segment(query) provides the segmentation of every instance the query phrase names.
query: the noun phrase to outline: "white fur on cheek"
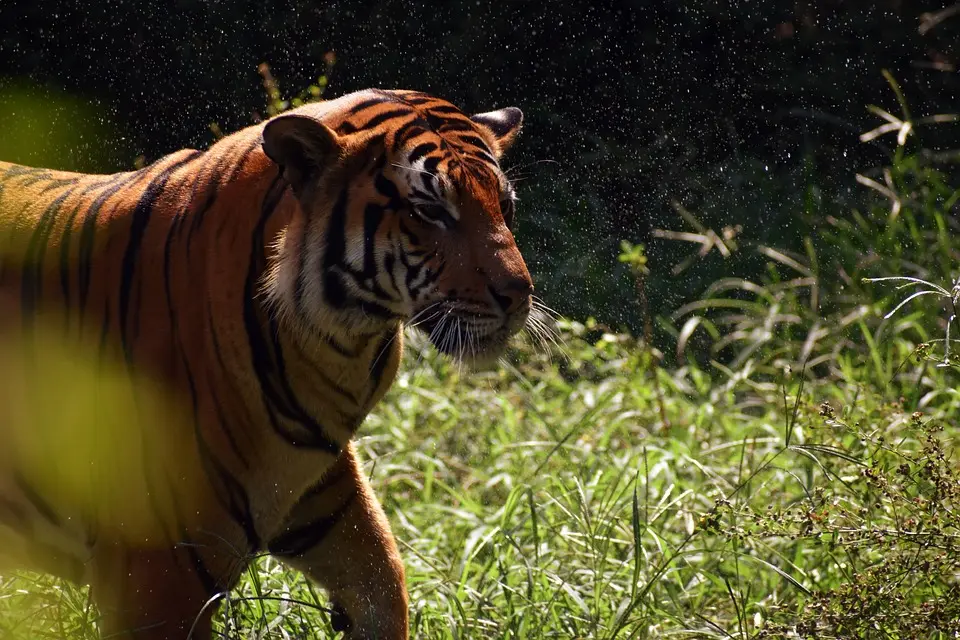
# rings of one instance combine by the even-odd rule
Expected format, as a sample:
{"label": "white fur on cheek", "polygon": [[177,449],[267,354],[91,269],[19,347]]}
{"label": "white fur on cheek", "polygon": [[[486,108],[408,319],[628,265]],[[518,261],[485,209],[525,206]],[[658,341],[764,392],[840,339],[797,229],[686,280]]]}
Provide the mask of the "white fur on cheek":
{"label": "white fur on cheek", "polygon": [[308,230],[300,249],[303,253],[303,274],[299,276],[304,284],[303,301],[308,311],[315,313],[323,307],[322,296],[323,259],[324,249],[323,242],[324,228],[319,221],[314,221]]}
{"label": "white fur on cheek", "polygon": [[264,275],[260,283],[261,294],[265,296],[269,304],[279,311],[281,315],[289,316],[293,310],[294,300],[297,278],[297,260],[291,260],[289,256],[298,254],[297,244],[302,236],[301,229],[288,228],[283,230],[271,248],[272,259],[272,265]]}
{"label": "white fur on cheek", "polygon": [[347,231],[345,258],[346,263],[355,269],[360,270],[363,268],[365,259],[364,242],[365,240],[363,230],[351,229]]}

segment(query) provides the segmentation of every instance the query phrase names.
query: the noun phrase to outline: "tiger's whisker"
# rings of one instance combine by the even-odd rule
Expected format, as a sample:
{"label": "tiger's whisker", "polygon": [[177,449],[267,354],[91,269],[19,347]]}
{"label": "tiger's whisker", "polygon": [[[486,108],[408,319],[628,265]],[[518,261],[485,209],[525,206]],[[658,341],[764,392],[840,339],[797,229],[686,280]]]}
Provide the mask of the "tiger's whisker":
{"label": "tiger's whisker", "polygon": [[508,175],[513,171],[521,169],[539,164],[554,164],[559,166],[562,164],[556,160],[548,159],[542,159],[522,164],[513,166],[505,170],[503,174]]}
{"label": "tiger's whisker", "polygon": [[395,167],[413,172],[425,174],[430,176],[435,179],[439,179],[436,174],[426,170],[422,169],[418,169],[414,167],[393,162],[389,163]]}

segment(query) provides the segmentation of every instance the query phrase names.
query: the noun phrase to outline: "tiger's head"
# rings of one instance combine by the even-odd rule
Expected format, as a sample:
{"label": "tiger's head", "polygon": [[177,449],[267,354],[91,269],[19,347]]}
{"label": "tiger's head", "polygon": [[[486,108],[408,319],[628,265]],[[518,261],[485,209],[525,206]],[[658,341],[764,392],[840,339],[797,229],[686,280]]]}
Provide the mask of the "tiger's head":
{"label": "tiger's head", "polygon": [[485,363],[500,356],[510,337],[525,326],[532,303],[533,282],[512,234],[516,195],[498,161],[515,140],[524,117],[517,107],[468,116],[448,102],[414,91],[370,91],[306,107],[273,118],[263,127],[263,152],[276,163],[295,195],[299,210],[283,235],[269,293],[288,318],[304,329],[345,334],[375,331],[391,324],[411,324],[426,332],[439,351],[469,362]]}

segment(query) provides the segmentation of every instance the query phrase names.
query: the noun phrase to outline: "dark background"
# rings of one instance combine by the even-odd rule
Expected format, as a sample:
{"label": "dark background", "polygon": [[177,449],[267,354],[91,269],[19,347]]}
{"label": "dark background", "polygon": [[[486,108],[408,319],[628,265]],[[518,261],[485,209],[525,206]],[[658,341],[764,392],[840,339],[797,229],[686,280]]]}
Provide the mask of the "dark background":
{"label": "dark background", "polygon": [[[41,100],[64,91],[93,102],[107,133],[84,137],[62,152],[62,168],[103,171],[129,169],[139,155],[151,160],[184,146],[203,147],[214,139],[210,123],[229,133],[265,115],[266,98],[257,66],[268,62],[285,96],[295,95],[325,72],[324,55],[336,54],[325,95],[331,98],[362,87],[411,88],[433,92],[472,112],[516,104],[526,112],[526,131],[506,164],[518,166],[520,244],[547,302],[562,312],[639,330],[641,315],[627,267],[617,261],[621,240],[646,243],[652,272],[648,284],[652,312],[662,314],[701,294],[709,282],[725,273],[746,277],[764,267],[757,252],[740,252],[726,260],[715,251],[677,275],[670,268],[697,247],[650,236],[653,228],[693,231],[678,215],[673,200],[711,228],[740,225],[739,241],[797,249],[823,216],[855,206],[863,191],[853,177],[886,161],[891,140],[862,144],[857,136],[881,123],[865,106],[873,103],[899,115],[898,102],[880,71],[888,68],[901,84],[913,110],[922,114],[957,111],[960,85],[955,68],[960,20],[946,19],[922,33],[921,26],[950,1],[777,0],[736,2],[673,0],[596,3],[524,0],[427,2],[208,0],[0,0],[0,115],[4,88],[25,88]],[[22,123],[15,113],[0,118],[0,141]],[[923,141],[931,149],[956,147],[956,140],[947,135]],[[60,110],[49,127],[71,127],[71,113]],[[29,149],[4,159],[30,163]]]}

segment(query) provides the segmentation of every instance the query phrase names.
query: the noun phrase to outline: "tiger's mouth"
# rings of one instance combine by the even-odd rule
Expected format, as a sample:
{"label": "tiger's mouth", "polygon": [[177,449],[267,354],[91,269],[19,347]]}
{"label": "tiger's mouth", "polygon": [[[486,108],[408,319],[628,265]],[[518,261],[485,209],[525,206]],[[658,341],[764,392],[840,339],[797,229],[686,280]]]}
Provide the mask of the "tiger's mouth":
{"label": "tiger's mouth", "polygon": [[424,333],[439,352],[470,365],[482,366],[496,361],[504,353],[510,338],[517,332],[511,330],[501,315],[484,310],[470,308],[456,302],[446,301],[428,306],[414,317],[410,325]]}

